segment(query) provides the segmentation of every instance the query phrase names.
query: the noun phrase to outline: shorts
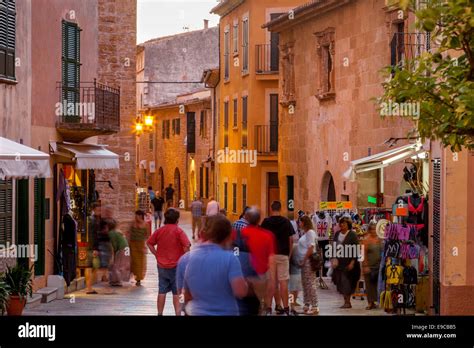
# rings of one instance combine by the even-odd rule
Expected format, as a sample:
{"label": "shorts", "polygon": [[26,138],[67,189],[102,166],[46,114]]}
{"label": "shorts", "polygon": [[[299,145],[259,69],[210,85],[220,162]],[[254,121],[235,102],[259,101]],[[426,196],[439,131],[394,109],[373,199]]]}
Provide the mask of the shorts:
{"label": "shorts", "polygon": [[158,280],[159,294],[166,294],[171,291],[173,295],[177,295],[176,276],[176,267],[174,268],[162,268],[158,266]]}
{"label": "shorts", "polygon": [[196,227],[197,227],[198,232],[200,232],[202,227],[202,217],[200,216],[198,217],[192,216],[192,229],[193,233]]}
{"label": "shorts", "polygon": [[154,216],[155,220],[163,220],[163,211],[154,211]]}
{"label": "shorts", "polygon": [[274,261],[275,265],[274,268],[276,273],[274,278],[279,281],[289,280],[290,279],[289,270],[289,257],[286,255],[274,255]]}

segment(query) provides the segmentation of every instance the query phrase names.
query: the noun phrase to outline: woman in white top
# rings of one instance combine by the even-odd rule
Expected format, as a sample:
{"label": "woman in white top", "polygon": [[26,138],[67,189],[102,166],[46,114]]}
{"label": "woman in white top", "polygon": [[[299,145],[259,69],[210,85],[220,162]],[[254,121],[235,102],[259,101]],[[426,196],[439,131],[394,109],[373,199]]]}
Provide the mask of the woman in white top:
{"label": "woman in white top", "polygon": [[304,307],[304,311],[306,314],[315,315],[319,314],[318,299],[316,290],[317,284],[316,273],[312,270],[310,259],[316,250],[317,236],[313,229],[313,225],[310,218],[307,216],[303,216],[300,220],[300,226],[304,232],[298,242],[298,246],[297,250],[301,261],[301,273],[303,289]]}

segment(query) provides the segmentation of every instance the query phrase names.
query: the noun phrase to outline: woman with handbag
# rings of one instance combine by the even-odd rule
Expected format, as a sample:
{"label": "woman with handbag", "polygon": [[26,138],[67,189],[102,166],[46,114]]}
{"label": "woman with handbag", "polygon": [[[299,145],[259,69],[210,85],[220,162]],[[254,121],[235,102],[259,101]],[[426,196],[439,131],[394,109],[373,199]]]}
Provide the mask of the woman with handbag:
{"label": "woman with handbag", "polygon": [[368,227],[367,236],[363,242],[364,252],[363,268],[362,272],[364,276],[368,305],[365,310],[371,310],[376,308],[377,294],[377,288],[379,271],[379,267],[381,259],[381,244],[376,232],[376,223],[371,222]]}
{"label": "woman with handbag", "polygon": [[[338,292],[342,294],[344,298],[344,304],[339,308],[352,308],[350,299],[356,288],[360,275],[360,265],[357,255],[345,255],[345,252],[343,256],[332,260],[334,270],[332,276],[333,283],[336,284]],[[352,229],[352,220],[348,217],[344,217],[339,220],[340,231],[335,234],[334,239],[337,246],[341,245],[343,250],[351,250],[353,249],[346,246],[359,245],[357,234]]]}
{"label": "woman with handbag", "polygon": [[298,253],[300,261],[301,271],[301,278],[303,287],[304,309],[304,314],[314,315],[318,315],[319,313],[317,291],[316,292],[317,283],[316,272],[313,268],[311,262],[313,255],[316,251],[317,239],[316,233],[313,229],[313,225],[310,218],[307,216],[302,216],[299,223],[304,233],[298,241]]}

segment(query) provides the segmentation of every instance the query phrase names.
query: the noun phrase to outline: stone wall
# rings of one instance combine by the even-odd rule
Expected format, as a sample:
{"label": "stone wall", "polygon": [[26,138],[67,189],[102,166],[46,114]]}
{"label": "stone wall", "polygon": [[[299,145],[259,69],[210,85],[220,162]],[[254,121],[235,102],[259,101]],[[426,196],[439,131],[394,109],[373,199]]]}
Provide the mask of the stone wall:
{"label": "stone wall", "polygon": [[121,129],[119,133],[109,136],[100,137],[99,142],[110,145],[108,149],[120,155],[120,168],[116,170],[104,170],[97,173],[97,180],[111,180],[114,190],[110,189],[106,184],[98,183],[97,188],[103,203],[113,205],[118,222],[122,224],[132,221],[135,208],[135,137],[132,132],[136,111],[136,66],[135,62],[136,54],[136,0],[98,0],[99,18],[98,46],[99,60],[99,69],[98,73],[99,81],[115,87],[120,87],[120,121]]}

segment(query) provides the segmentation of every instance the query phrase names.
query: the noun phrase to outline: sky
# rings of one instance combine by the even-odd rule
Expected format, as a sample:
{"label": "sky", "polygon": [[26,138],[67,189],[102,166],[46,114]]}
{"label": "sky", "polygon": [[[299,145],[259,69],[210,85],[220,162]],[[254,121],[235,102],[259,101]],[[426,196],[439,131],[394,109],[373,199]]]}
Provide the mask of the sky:
{"label": "sky", "polygon": [[218,0],[138,0],[137,29],[137,43],[141,43],[154,38],[181,33],[189,30],[184,27],[194,30],[202,29],[204,26],[204,19],[209,19],[209,27],[216,26],[219,21],[219,16],[209,13],[212,8],[217,5]]}

